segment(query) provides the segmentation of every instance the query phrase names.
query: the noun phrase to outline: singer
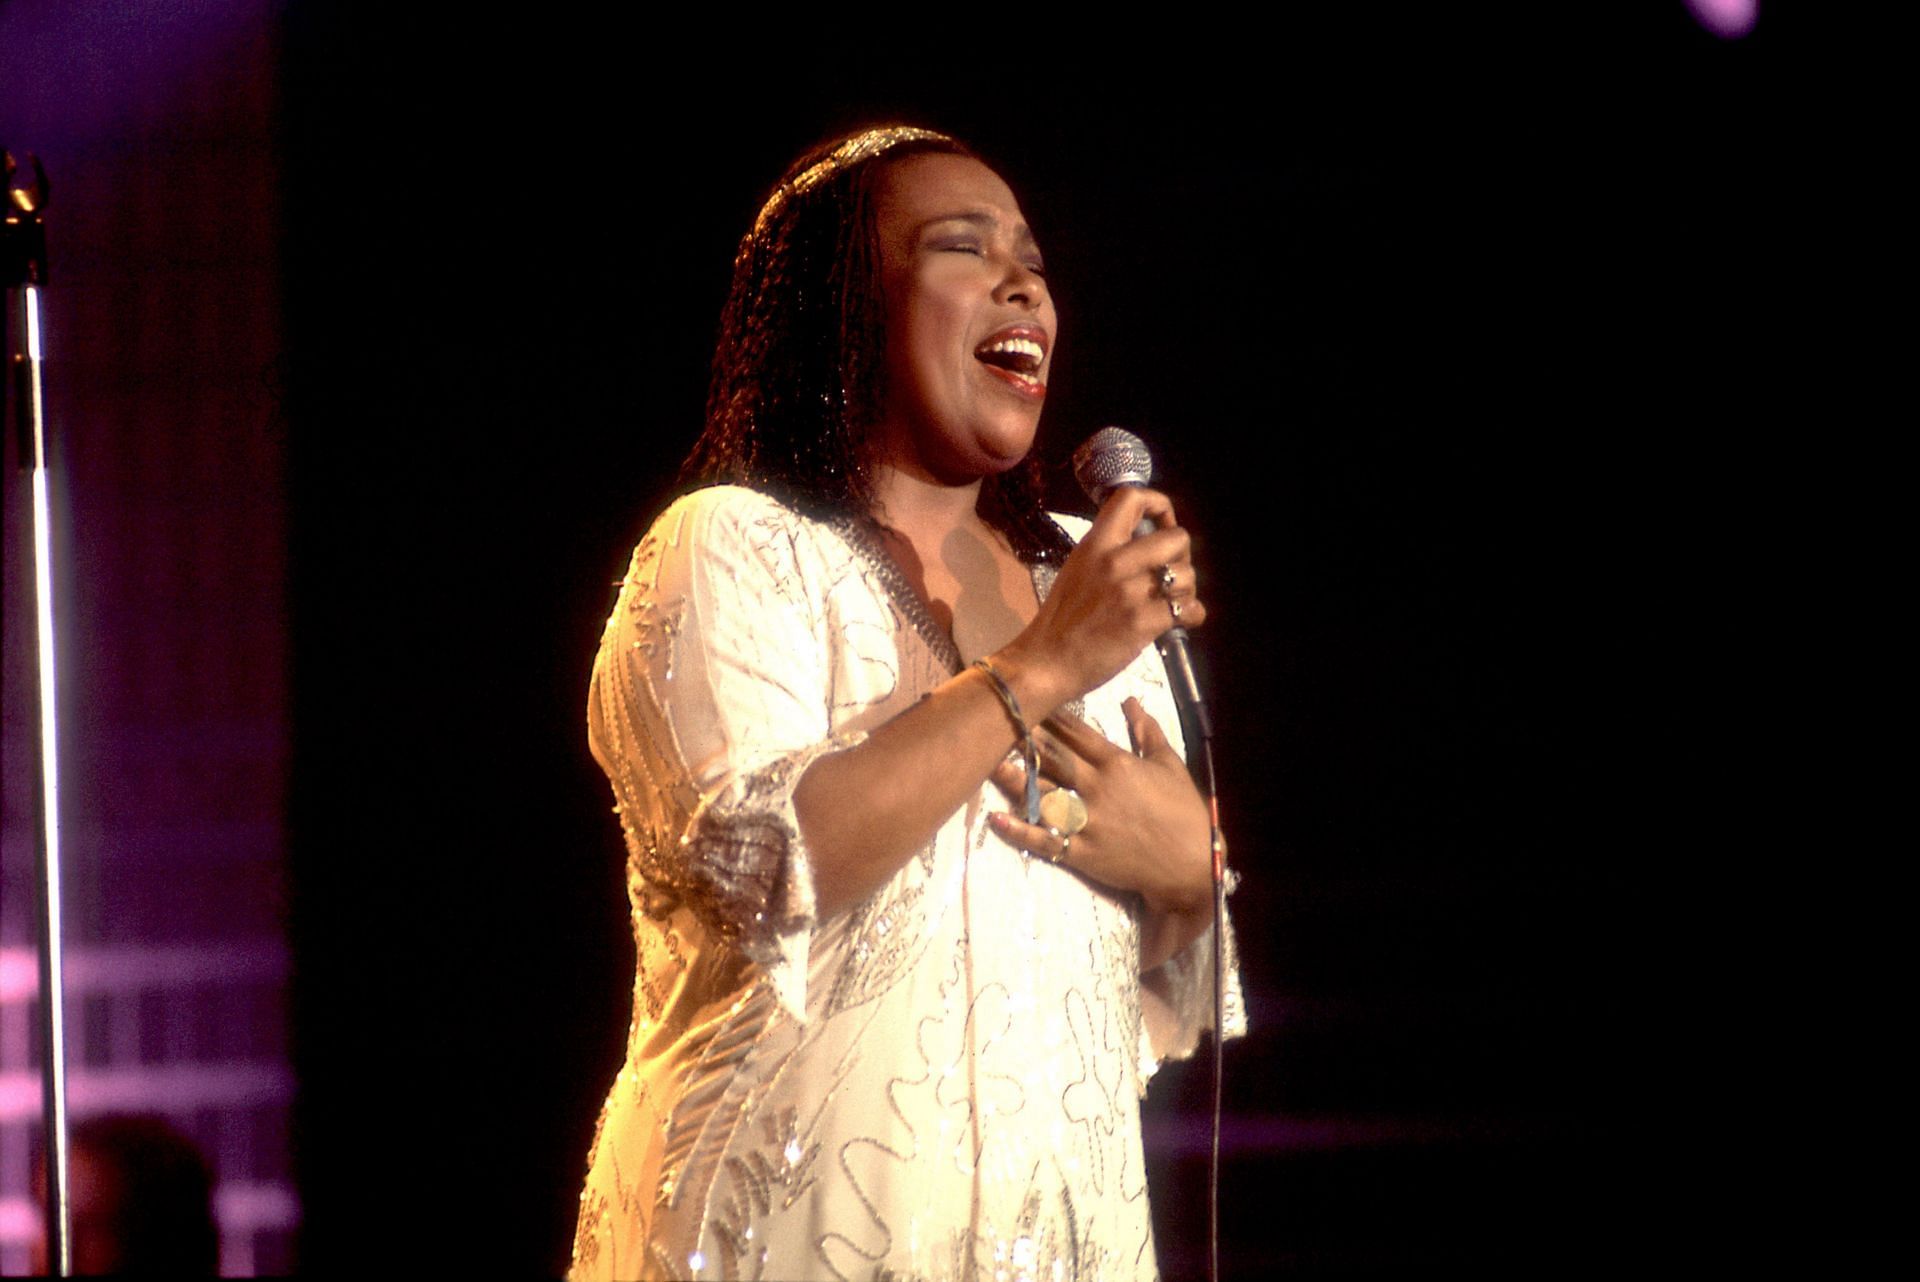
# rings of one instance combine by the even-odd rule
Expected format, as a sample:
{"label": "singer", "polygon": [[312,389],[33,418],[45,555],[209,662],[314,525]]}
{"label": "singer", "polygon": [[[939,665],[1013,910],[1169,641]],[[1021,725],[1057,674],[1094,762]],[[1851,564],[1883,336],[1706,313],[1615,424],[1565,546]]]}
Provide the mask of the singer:
{"label": "singer", "polygon": [[[588,728],[626,837],[638,965],[627,1054],[602,1111],[581,1199],[572,1277],[894,1280],[1156,1278],[1137,1101],[1161,1058],[1190,1054],[1211,1020],[1210,821],[1179,755],[1177,719],[1153,640],[1173,623],[1204,623],[1185,535],[1164,495],[1122,487],[1089,523],[1045,513],[1031,456],[1060,327],[1037,245],[1007,184],[952,138],[899,126],[864,132],[811,151],[787,170],[739,246],[714,365],[705,429],[684,469],[689,491],[660,516],[635,551],[594,665]],[[1234,980],[1226,1033],[1244,1024]]]}

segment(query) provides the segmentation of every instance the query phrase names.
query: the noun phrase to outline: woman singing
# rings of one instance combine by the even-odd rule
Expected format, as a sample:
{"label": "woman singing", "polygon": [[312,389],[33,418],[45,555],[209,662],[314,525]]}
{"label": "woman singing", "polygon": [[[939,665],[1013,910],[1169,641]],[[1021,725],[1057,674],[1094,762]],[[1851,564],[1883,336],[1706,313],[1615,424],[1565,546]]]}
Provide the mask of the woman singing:
{"label": "woman singing", "polygon": [[702,436],[687,465],[696,488],[665,511],[638,546],[602,640],[589,703],[590,744],[612,782],[625,838],[638,965],[628,1049],[593,1142],[574,1250],[575,1278],[1140,1279],[1156,1277],[1137,1100],[1161,1057],[1189,1054],[1211,1017],[1210,821],[1173,743],[1179,728],[1153,641],[1172,621],[1203,622],[1185,534],[1163,495],[1123,488],[1088,523],[1046,514],[1031,457],[1059,325],[1034,238],[1005,182],[949,137],[893,127],[861,133],[803,156],[774,190],[738,250]]}

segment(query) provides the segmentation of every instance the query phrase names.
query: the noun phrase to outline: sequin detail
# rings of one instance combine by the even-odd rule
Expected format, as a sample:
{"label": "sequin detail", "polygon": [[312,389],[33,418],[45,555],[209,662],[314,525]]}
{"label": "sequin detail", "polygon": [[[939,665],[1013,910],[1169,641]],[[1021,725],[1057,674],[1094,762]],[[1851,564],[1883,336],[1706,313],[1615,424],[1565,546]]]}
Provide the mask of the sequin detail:
{"label": "sequin detail", "polygon": [[774,890],[792,874],[788,854],[800,837],[790,809],[793,786],[815,758],[845,746],[831,741],[817,750],[782,759],[736,781],[724,793],[699,807],[679,858],[659,860],[646,874],[650,884],[684,891],[723,941],[742,944],[750,955],[761,961],[774,935],[806,927],[809,915],[780,907]]}
{"label": "sequin detail", "polygon": [[[959,1282],[1011,1279],[1143,1282],[1156,1276],[1140,1149],[1138,1095],[1154,1062],[1143,1020],[1136,902],[1019,855],[984,822],[999,794],[984,784],[868,901],[822,920],[812,897],[810,856],[791,811],[791,789],[817,755],[853,744],[952,676],[957,658],[869,545],[747,491],[718,489],[676,503],[637,549],[597,661],[589,730],[628,842],[628,887],[638,960],[627,1054],[604,1110],[576,1233],[575,1277],[651,1278],[701,1276]],[[1136,694],[1179,741],[1156,655],[1148,652],[1084,704],[1089,725],[1124,742],[1121,698]],[[1205,958],[1193,952],[1152,973],[1154,1001],[1173,995],[1181,1028],[1204,1027],[1207,1005],[1188,1009],[1180,993],[1204,993]]]}

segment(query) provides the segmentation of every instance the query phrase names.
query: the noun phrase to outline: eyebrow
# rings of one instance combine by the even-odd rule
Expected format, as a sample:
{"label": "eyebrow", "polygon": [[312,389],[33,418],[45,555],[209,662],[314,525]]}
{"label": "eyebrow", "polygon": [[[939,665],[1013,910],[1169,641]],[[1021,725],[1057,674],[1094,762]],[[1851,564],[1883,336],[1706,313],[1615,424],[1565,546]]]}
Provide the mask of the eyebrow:
{"label": "eyebrow", "polygon": [[[992,231],[998,222],[993,215],[979,211],[944,213],[924,220],[917,230],[916,235],[924,235],[929,228],[944,222],[958,221],[969,224],[982,231]],[[1013,231],[1015,243],[1037,249],[1038,245],[1029,225],[1023,222],[1015,225]]]}

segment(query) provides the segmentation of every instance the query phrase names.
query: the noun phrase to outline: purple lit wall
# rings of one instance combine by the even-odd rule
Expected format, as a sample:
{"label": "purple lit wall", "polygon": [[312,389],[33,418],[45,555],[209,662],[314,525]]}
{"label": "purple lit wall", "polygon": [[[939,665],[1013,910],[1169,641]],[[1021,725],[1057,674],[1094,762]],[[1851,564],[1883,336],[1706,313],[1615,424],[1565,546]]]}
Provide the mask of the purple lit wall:
{"label": "purple lit wall", "polygon": [[[66,891],[70,1100],[75,1118],[107,1112],[157,1112],[194,1138],[215,1169],[225,1272],[290,1270],[299,1206],[289,1177],[284,846],[287,759],[283,443],[275,383],[280,356],[273,6],[264,3],[72,4],[19,0],[0,9],[0,135],[13,153],[38,152],[51,176],[48,396],[55,451]],[[23,1272],[39,1223],[27,1182],[40,1119],[32,917],[31,571],[24,547],[24,485],[8,434],[6,487],[4,869],[0,881],[0,1271]]]}

